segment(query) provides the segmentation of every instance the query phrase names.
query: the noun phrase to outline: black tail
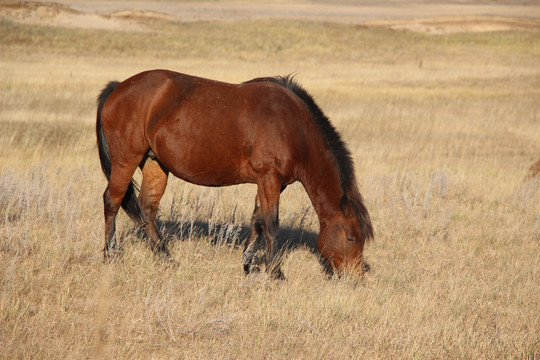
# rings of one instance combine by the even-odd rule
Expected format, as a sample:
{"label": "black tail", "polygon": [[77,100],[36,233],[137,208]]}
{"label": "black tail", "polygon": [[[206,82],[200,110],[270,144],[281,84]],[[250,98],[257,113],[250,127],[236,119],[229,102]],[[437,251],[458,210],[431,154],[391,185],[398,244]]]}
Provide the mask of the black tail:
{"label": "black tail", "polygon": [[[96,129],[97,144],[102,170],[108,180],[110,179],[112,164],[110,157],[108,145],[103,129],[101,116],[104,105],[108,98],[115,89],[119,82],[115,81],[110,81],[100,94],[98,98]],[[122,201],[121,205],[124,210],[131,219],[138,224],[143,224],[143,218],[138,203],[137,195],[139,191],[139,185],[132,179]]]}

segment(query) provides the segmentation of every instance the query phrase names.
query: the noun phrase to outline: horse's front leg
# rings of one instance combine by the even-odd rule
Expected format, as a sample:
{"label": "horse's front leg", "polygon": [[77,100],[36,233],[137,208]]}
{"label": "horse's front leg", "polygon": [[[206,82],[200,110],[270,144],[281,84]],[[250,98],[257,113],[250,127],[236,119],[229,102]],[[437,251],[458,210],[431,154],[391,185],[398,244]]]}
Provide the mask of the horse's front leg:
{"label": "horse's front leg", "polygon": [[243,262],[243,267],[246,275],[255,272],[259,272],[262,261],[262,257],[258,253],[262,246],[263,239],[262,235],[263,229],[263,222],[259,200],[259,195],[257,194],[255,201],[255,206],[251,221],[251,233],[245,244],[242,258]]}
{"label": "horse's front leg", "polygon": [[282,185],[280,178],[278,174],[268,174],[258,181],[258,193],[260,204],[263,223],[263,228],[266,239],[266,270],[273,278],[280,279],[284,279],[284,276],[280,268],[281,258],[278,254],[278,241],[279,219],[279,201]]}

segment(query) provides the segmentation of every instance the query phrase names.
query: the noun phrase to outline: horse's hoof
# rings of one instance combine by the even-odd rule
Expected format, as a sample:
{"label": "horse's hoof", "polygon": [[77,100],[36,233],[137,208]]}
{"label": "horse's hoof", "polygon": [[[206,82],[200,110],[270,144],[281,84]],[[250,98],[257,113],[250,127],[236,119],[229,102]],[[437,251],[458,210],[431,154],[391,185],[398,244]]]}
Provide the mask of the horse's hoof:
{"label": "horse's hoof", "polygon": [[371,267],[370,266],[367,262],[363,262],[363,269],[365,273],[366,271],[366,273],[370,271]]}
{"label": "horse's hoof", "polygon": [[170,252],[167,245],[166,246],[166,242],[162,240],[161,240],[154,244],[151,244],[151,248],[155,254],[162,256],[170,256]]}
{"label": "horse's hoof", "polygon": [[280,268],[276,270],[272,271],[270,275],[274,280],[282,281],[286,280],[286,278]]}
{"label": "horse's hoof", "polygon": [[180,262],[176,260],[171,256],[163,259],[161,259],[161,262],[165,267],[170,268],[175,268],[179,266],[180,264]]}
{"label": "horse's hoof", "polygon": [[155,256],[160,260],[163,261],[172,261],[173,259],[171,254],[167,247],[163,247],[165,248],[161,248],[154,251]]}
{"label": "horse's hoof", "polygon": [[121,258],[123,254],[121,250],[119,249],[114,249],[108,248],[110,249],[105,249],[103,252],[103,257],[104,263],[111,263]]}
{"label": "horse's hoof", "polygon": [[261,272],[261,268],[259,265],[253,264],[243,264],[244,271],[246,275],[248,275]]}

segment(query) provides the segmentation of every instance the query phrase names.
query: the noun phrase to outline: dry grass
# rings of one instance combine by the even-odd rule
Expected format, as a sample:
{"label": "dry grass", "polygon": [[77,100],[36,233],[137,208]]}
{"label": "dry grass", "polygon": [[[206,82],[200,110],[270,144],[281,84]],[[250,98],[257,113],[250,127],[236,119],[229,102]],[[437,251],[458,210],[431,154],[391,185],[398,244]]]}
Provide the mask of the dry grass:
{"label": "dry grass", "polygon": [[[193,23],[188,25],[154,23],[154,34],[56,29],[0,23],[0,358],[176,358],[265,359],[376,358],[453,359],[476,358],[537,358],[540,353],[540,189],[537,180],[523,181],[540,152],[540,38],[537,33],[521,32],[435,36],[342,25],[282,22]],[[352,279],[325,280],[318,262],[305,245],[290,252],[283,263],[288,281],[276,284],[263,276],[243,277],[240,264],[241,248],[230,245],[241,239],[250,216],[255,189],[252,185],[215,189],[196,187],[172,178],[162,205],[161,217],[177,265],[159,263],[123,214],[118,227],[126,242],[123,260],[104,265],[101,256],[103,230],[101,195],[106,183],[99,168],[93,128],[96,95],[109,79],[122,79],[141,70],[160,67],[235,82],[258,76],[298,72],[298,80],[308,88],[348,141],[356,159],[358,176],[376,227],[376,240],[367,247],[366,256],[373,269],[361,286]],[[281,215],[285,238],[312,240],[318,221],[301,186],[292,186],[283,195]]]}

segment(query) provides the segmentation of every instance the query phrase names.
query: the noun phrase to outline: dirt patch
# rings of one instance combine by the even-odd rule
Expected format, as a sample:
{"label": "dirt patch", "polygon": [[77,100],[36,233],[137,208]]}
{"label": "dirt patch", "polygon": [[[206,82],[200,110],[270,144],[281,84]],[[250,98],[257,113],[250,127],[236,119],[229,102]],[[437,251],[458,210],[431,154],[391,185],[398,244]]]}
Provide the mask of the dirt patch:
{"label": "dirt patch", "polygon": [[118,11],[108,14],[89,13],[77,10],[65,5],[57,3],[27,2],[14,1],[0,3],[0,17],[22,23],[57,27],[80,28],[115,30],[142,31],[146,31],[147,27],[140,20],[153,20],[157,19],[162,20],[173,20],[174,18],[165,14],[161,14],[150,11],[136,11],[130,10]]}
{"label": "dirt patch", "polygon": [[147,21],[230,21],[252,19],[280,19],[350,23],[407,30],[434,34],[520,30],[540,31],[540,5],[486,5],[482,3],[450,4],[412,3],[393,1],[370,4],[330,3],[305,4],[301,3],[273,4],[254,2],[191,2],[181,3],[169,1],[158,2],[146,1],[129,2],[121,1],[89,1],[59,0],[59,2],[19,1],[0,2],[0,16],[18,22],[51,26],[116,30],[148,31]]}
{"label": "dirt patch", "polygon": [[122,10],[111,13],[111,17],[119,19],[132,20],[164,20],[171,21],[175,20],[175,17],[162,13],[152,11],[130,10]]}
{"label": "dirt patch", "polygon": [[432,34],[460,33],[467,32],[482,32],[505,31],[515,30],[530,31],[540,31],[540,19],[514,18],[495,16],[448,16],[444,17],[423,18],[407,19],[377,20],[364,22],[368,26],[380,26],[395,29],[403,29]]}

